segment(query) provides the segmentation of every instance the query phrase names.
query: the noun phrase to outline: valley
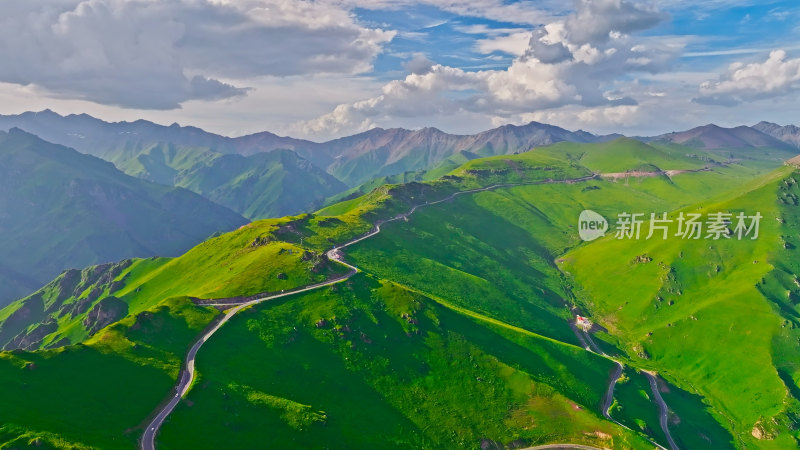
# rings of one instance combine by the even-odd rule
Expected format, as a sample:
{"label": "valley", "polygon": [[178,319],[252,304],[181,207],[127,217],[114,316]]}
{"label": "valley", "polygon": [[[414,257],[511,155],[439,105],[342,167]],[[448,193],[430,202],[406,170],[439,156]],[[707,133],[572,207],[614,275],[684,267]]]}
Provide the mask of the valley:
{"label": "valley", "polygon": [[212,450],[223,449],[382,450],[800,450],[800,33],[797,1],[531,0],[434,1],[250,0],[40,0],[2,2],[0,32],[0,450]]}
{"label": "valley", "polygon": [[[742,407],[723,401],[725,390],[661,357],[661,341],[641,342],[625,322],[627,308],[614,312],[616,284],[606,283],[647,245],[668,245],[670,241],[626,241],[607,236],[591,243],[580,243],[575,226],[579,211],[590,208],[609,218],[622,210],[682,211],[707,203],[726,205],[745,197],[760,205],[794,173],[790,166],[769,170],[761,163],[724,162],[674,146],[649,145],[625,138],[598,144],[558,144],[528,152],[472,160],[436,180],[381,186],[368,193],[307,214],[257,221],[207,240],[178,258],[139,259],[63,275],[44,288],[0,311],[0,340],[8,351],[0,353],[0,380],[35,395],[24,403],[29,414],[11,406],[0,419],[0,438],[11,445],[38,443],[53,447],[155,448],[259,446],[266,427],[275,446],[308,446],[324,441],[335,447],[361,447],[378,440],[391,446],[432,448],[481,445],[534,447],[555,441],[600,448],[674,448],[759,446],[750,429],[763,427],[770,441],[792,441],[792,406],[775,408],[770,417],[752,417]],[[674,323],[639,308],[640,330],[669,336]],[[67,371],[104,374],[105,382],[97,386],[95,377],[71,379],[69,389],[55,394],[50,376]],[[659,271],[640,273],[627,282],[665,283]],[[588,334],[573,325],[578,310],[596,323]],[[782,384],[795,375],[788,359],[776,361]],[[777,248],[772,223],[757,244],[766,249]],[[793,185],[775,199],[791,212]],[[52,401],[53,394],[72,405],[80,398],[81,414]],[[84,418],[103,408],[107,418],[88,426]],[[753,353],[770,347],[766,341],[749,342]],[[780,351],[794,353],[789,333]],[[785,404],[777,393],[762,404]],[[787,312],[765,313],[769,317],[793,317]],[[604,252],[614,257],[600,264]],[[744,344],[734,338],[731,349]],[[635,267],[656,267],[656,261]]]}

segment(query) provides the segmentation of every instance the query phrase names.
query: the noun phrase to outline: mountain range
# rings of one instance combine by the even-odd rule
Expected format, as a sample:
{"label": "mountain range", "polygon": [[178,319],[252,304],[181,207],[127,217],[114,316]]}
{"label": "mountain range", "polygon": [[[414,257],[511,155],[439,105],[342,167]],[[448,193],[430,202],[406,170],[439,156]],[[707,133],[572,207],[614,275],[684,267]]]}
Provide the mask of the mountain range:
{"label": "mountain range", "polygon": [[133,257],[172,256],[179,254],[216,232],[229,231],[248,222],[243,217],[186,189],[164,186],[126,175],[108,162],[63,146],[50,143],[15,127],[8,132],[0,132],[0,304],[5,304],[38,288],[63,270]]}
{"label": "mountain range", "polygon": [[[164,184],[180,185],[183,178],[178,172],[191,169],[195,164],[212,165],[220,153],[248,156],[280,149],[293,151],[316,167],[328,173],[349,187],[355,187],[374,178],[406,172],[433,170],[441,163],[452,169],[459,164],[446,161],[456,155],[460,161],[501,154],[510,154],[561,141],[580,142],[594,142],[610,140],[619,135],[598,136],[582,131],[571,132],[555,126],[532,122],[524,126],[507,125],[473,135],[453,135],[434,128],[416,130],[376,128],[362,133],[321,143],[281,136],[266,132],[231,138],[207,132],[195,127],[164,126],[145,121],[108,123],[85,114],[62,116],[49,110],[0,117],[0,129],[19,127],[51,142],[65,145],[112,162],[127,173]],[[164,152],[164,145],[169,147],[167,152],[190,154],[189,159],[159,158],[154,162],[151,154],[154,150]],[[307,201],[296,201],[296,210],[269,210],[265,214],[278,216],[308,209]],[[326,195],[315,200],[338,193],[328,179],[320,180],[319,191]],[[239,172],[225,177],[228,182],[244,177]],[[295,189],[288,185],[282,194],[292,195]],[[304,187],[314,184],[314,180],[304,180]],[[255,219],[266,216],[247,216]]]}
{"label": "mountain range", "polygon": [[[315,210],[332,202],[358,197],[385,183],[433,180],[469,161],[488,156],[514,154],[560,142],[577,144],[609,142],[620,135],[599,136],[534,122],[521,126],[508,125],[472,135],[452,135],[431,127],[417,130],[375,128],[366,132],[321,143],[281,136],[266,132],[231,138],[180,125],[163,126],[147,121],[109,123],[84,114],[63,116],[48,110],[0,117],[0,129],[12,130],[6,140],[28,138],[31,147],[48,147],[47,158],[53,158],[59,148],[74,158],[70,166],[40,162],[48,171],[36,168],[38,189],[51,193],[53,205],[64,193],[64,180],[78,177],[84,157],[67,147],[110,161],[117,169],[142,181],[137,188],[163,199],[166,194],[152,194],[157,188],[185,199],[189,209],[198,208],[199,197],[190,197],[186,191],[166,187],[184,188],[203,196],[209,212],[190,225],[177,218],[158,220],[159,215],[148,215],[157,225],[130,226],[135,232],[156,236],[167,227],[179,228],[174,238],[156,241],[135,236],[134,231],[108,245],[96,233],[114,233],[115,227],[97,227],[80,208],[65,208],[62,213],[82,218],[73,228],[84,237],[67,239],[73,247],[62,249],[58,258],[44,256],[55,232],[37,236],[29,222],[67,224],[71,221],[35,215],[54,212],[42,209],[13,224],[20,234],[5,234],[19,242],[39,242],[43,248],[21,256],[8,245],[8,258],[0,258],[4,290],[0,295],[0,303],[32,291],[63,269],[135,256],[175,254],[218,230],[226,230],[249,219],[284,216]],[[660,145],[679,145],[690,153],[700,150],[711,160],[726,161],[743,160],[773,168],[795,155],[799,139],[798,128],[762,122],[752,127],[723,128],[712,124],[685,131],[638,139]],[[8,185],[0,200],[10,204],[34,194],[21,192],[19,186]],[[112,196],[105,216],[115,216],[117,227],[126,226],[117,211],[112,214],[108,208],[122,208],[120,199]],[[103,164],[104,177],[113,172],[117,182],[131,184],[135,181]],[[179,207],[167,212],[163,200],[157,200],[159,214],[188,215]],[[7,171],[34,170],[15,166],[20,160],[7,161]],[[99,175],[88,168],[80,176],[92,181]],[[102,244],[76,245],[85,239]],[[139,211],[144,205],[130,205],[131,211]],[[11,262],[22,259],[21,271]],[[98,167],[99,159],[93,162],[85,167]],[[49,146],[47,140],[66,147]],[[25,135],[16,126],[34,134]],[[84,190],[79,195],[88,196],[92,193]],[[123,251],[122,242],[131,243]]]}
{"label": "mountain range", "polygon": [[777,124],[763,121],[753,126],[753,128],[791,145],[796,148],[800,148],[800,127],[793,125],[781,126]]}
{"label": "mountain range", "polygon": [[[751,158],[729,158],[708,140],[698,139],[692,147],[665,140],[616,139],[599,143],[562,142],[518,154],[472,159],[436,179],[379,186],[365,194],[305,214],[255,221],[202,242],[176,258],[134,258],[64,272],[37,291],[0,310],[0,384],[0,444],[10,447],[135,448],[149,431],[158,448],[317,448],[374,448],[376,441],[387,448],[522,448],[548,444],[600,448],[795,448],[799,442],[800,314],[797,249],[800,244],[800,172],[750,143]],[[671,234],[651,239],[618,239],[612,231],[591,243],[580,240],[577,219],[587,207],[612,222],[619,212],[668,212],[671,220],[683,212],[758,211],[763,215],[759,239],[687,239]],[[175,397],[175,385],[190,365],[196,372],[185,396]],[[152,420],[174,398],[176,407],[156,432]]]}
{"label": "mountain range", "polygon": [[[262,132],[233,138],[211,133],[195,127],[178,125],[164,126],[143,120],[109,123],[85,114],[63,116],[49,110],[0,116],[0,130],[18,127],[50,141],[111,161],[127,173],[164,184],[190,184],[181,173],[197,165],[212,166],[220,154],[237,154],[245,157],[280,149],[290,150],[311,163],[308,167],[323,170],[352,189],[375,178],[391,176],[407,172],[434,171],[445,173],[468,160],[480,157],[515,153],[563,141],[581,143],[602,142],[617,138],[619,134],[601,136],[582,131],[569,131],[559,127],[535,122],[520,126],[506,125],[472,135],[453,135],[431,127],[417,130],[376,128],[365,132],[324,142],[315,142]],[[644,141],[665,141],[710,150],[753,148],[794,149],[800,145],[800,128],[762,122],[750,127],[744,126],[725,128],[711,124],[685,131],[640,138]],[[343,187],[324,177],[318,185],[320,194],[333,195]],[[299,209],[292,211],[266,211],[278,216],[308,209],[307,199],[296,202]],[[230,173],[223,177],[229,184],[243,175],[239,173]],[[294,185],[284,189],[284,194],[292,196]],[[319,178],[319,170],[311,174],[311,178]],[[183,157],[175,158],[174,153],[181,153]],[[247,215],[252,218],[264,217]]]}

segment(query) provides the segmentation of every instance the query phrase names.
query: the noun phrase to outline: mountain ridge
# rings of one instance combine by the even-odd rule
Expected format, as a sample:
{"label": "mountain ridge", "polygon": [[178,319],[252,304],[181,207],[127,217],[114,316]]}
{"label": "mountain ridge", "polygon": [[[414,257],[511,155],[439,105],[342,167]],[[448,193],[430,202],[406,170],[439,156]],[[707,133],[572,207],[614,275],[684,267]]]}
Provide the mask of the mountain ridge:
{"label": "mountain ridge", "polygon": [[751,127],[742,125],[730,128],[721,127],[715,124],[708,124],[684,131],[668,133],[654,137],[653,141],[663,141],[691,146],[697,148],[714,149],[737,148],[757,148],[762,147],[789,148],[790,145]]}
{"label": "mountain ridge", "polygon": [[792,145],[797,148],[800,148],[800,127],[793,125],[782,126],[771,122],[762,121],[752,126],[752,128],[756,129],[775,138]]}
{"label": "mountain ridge", "polygon": [[576,142],[590,142],[607,140],[617,135],[599,136],[580,130],[572,132],[556,126],[534,122],[523,125],[506,125],[470,135],[451,134],[432,127],[413,130],[398,128],[374,128],[364,132],[323,142],[316,142],[279,135],[266,131],[235,137],[228,137],[208,132],[196,127],[174,124],[166,126],[140,119],[133,122],[107,122],[85,114],[63,116],[49,110],[38,112],[27,112],[16,115],[0,115],[0,130],[15,126],[24,129],[49,141],[69,146],[120,165],[136,157],[149,146],[167,142],[180,146],[225,153],[237,153],[245,156],[282,149],[292,150],[349,186],[354,187],[370,179],[410,171],[430,169],[443,160],[456,154],[474,154],[485,156],[514,153],[564,140]]}
{"label": "mountain ridge", "polygon": [[[186,189],[159,185],[123,174],[111,163],[60,145],[50,143],[17,128],[12,128],[8,133],[0,131],[0,231],[0,260],[13,267],[14,271],[0,271],[0,278],[10,282],[0,284],[0,305],[33,290],[66,268],[117,260],[127,257],[178,254],[217,231],[227,231],[247,222],[243,217]],[[31,285],[28,278],[36,281],[37,285]]]}

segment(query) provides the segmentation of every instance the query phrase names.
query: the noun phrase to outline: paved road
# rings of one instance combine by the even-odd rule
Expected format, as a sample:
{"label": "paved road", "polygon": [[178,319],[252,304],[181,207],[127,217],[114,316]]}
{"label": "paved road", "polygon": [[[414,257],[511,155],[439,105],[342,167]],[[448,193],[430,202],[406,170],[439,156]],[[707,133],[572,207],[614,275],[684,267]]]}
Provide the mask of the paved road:
{"label": "paved road", "polygon": [[621,426],[626,427],[610,416],[609,410],[613,401],[613,395],[616,383],[622,375],[624,367],[621,363],[603,352],[596,344],[589,333],[585,329],[579,328],[570,322],[570,326],[576,334],[579,340],[584,346],[585,349],[607,358],[615,362],[617,366],[612,374],[603,403],[601,411],[605,418]]}
{"label": "paved road", "polygon": [[409,211],[383,221],[376,222],[375,227],[368,233],[339,246],[335,246],[326,252],[329,258],[351,269],[346,275],[304,287],[275,294],[267,295],[237,304],[233,303],[222,303],[218,305],[213,303],[207,303],[202,306],[235,306],[224,314],[221,319],[212,324],[191,347],[185,359],[183,368],[180,373],[178,382],[170,397],[159,406],[152,420],[147,426],[140,442],[140,449],[145,450],[155,450],[155,438],[164,422],[190,388],[195,372],[195,359],[198,352],[205,342],[233,316],[244,308],[267,301],[313,290],[341,282],[358,273],[359,269],[344,260],[341,249],[369,238],[379,233],[382,224],[406,218],[422,207],[437,204],[451,200],[456,196],[514,186],[581,182],[596,178],[599,174],[593,174],[588,176],[573,179],[557,180],[547,180],[535,182],[521,183],[498,184],[480,188],[456,192],[447,197],[442,199],[413,206]]}
{"label": "paved road", "polygon": [[671,450],[679,450],[671,435],[668,425],[668,408],[662,397],[658,388],[655,375],[646,371],[642,371],[648,379],[650,384],[651,390],[659,407],[659,416],[660,426],[667,438]]}
{"label": "paved road", "polygon": [[581,329],[586,341],[589,345],[589,350],[613,360],[609,355],[605,354],[596,344],[588,331]]}
{"label": "paved road", "polygon": [[[576,332],[578,338],[584,345],[586,349],[614,361],[617,365],[612,375],[603,403],[601,412],[606,419],[611,421],[618,425],[631,431],[631,429],[610,416],[609,410],[613,401],[613,395],[616,384],[623,372],[624,366],[621,362],[604,353],[596,344],[588,332],[571,324],[572,329]],[[667,436],[671,450],[678,450],[674,443],[667,427],[666,416],[666,405],[661,398],[660,394],[655,394],[662,416],[660,419],[661,427]],[[659,449],[666,450],[664,447],[649,438],[645,437],[648,441]],[[649,373],[645,372],[648,378],[653,377]],[[654,377],[651,381],[651,389],[652,389],[654,381]]]}
{"label": "paved road", "polygon": [[622,425],[611,417],[609,411],[613,401],[613,395],[615,386],[618,380],[621,376],[623,371],[623,366],[620,362],[616,362],[617,366],[615,370],[612,375],[611,380],[606,393],[604,400],[602,409],[602,413],[605,418],[614,422],[620,425]]}
{"label": "paved road", "polygon": [[320,287],[337,283],[349,278],[357,272],[357,268],[337,258],[333,258],[351,269],[347,275],[298,289],[269,296],[243,303],[227,311],[221,319],[211,325],[193,345],[187,354],[177,385],[174,390],[175,394],[165,403],[147,427],[142,437],[141,444],[142,449],[151,450],[155,448],[154,440],[164,421],[177,405],[181,399],[188,391],[195,374],[195,358],[202,345],[223,325],[232,317],[241,310],[249,306],[266,301],[320,288]]}

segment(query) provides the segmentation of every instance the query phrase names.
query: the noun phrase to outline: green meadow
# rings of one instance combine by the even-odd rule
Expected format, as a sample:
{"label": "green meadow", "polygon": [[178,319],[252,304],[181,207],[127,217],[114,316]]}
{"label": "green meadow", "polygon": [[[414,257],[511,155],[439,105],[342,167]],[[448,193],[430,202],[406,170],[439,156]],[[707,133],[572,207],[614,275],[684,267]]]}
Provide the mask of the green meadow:
{"label": "green meadow", "polygon": [[[647,438],[666,444],[644,370],[656,371],[665,381],[660,390],[670,409],[669,428],[681,448],[786,448],[797,443],[799,284],[794,250],[799,243],[798,178],[789,167],[725,162],[676,146],[651,146],[622,138],[602,145],[560,144],[521,154],[470,160],[436,180],[386,184],[313,213],[254,222],[235,231],[210,238],[178,258],[138,259],[65,273],[33,295],[0,310],[0,343],[24,349],[0,352],[0,379],[7,391],[0,399],[0,447],[133,448],[154,408],[170,394],[187,348],[220,311],[194,304],[194,299],[246,296],[303,286],[345,273],[346,268],[324,258],[324,251],[369,231],[374,225],[420,205],[413,215],[383,224],[380,233],[345,249],[346,259],[363,272],[341,283],[249,307],[231,319],[200,349],[193,388],[166,422],[157,439],[158,448],[497,448],[565,442],[608,448],[652,448]],[[577,216],[588,208],[613,221],[619,212],[760,211],[764,216],[759,240],[617,240],[613,234],[586,244],[577,237]],[[628,429],[604,419],[600,410],[615,362],[584,349],[570,326],[575,307],[599,325],[594,337],[607,354],[618,355],[627,367],[616,387],[611,415]],[[631,171],[653,172],[652,176],[603,177]],[[454,192],[508,185],[451,197]],[[564,183],[594,174],[590,181]]]}

